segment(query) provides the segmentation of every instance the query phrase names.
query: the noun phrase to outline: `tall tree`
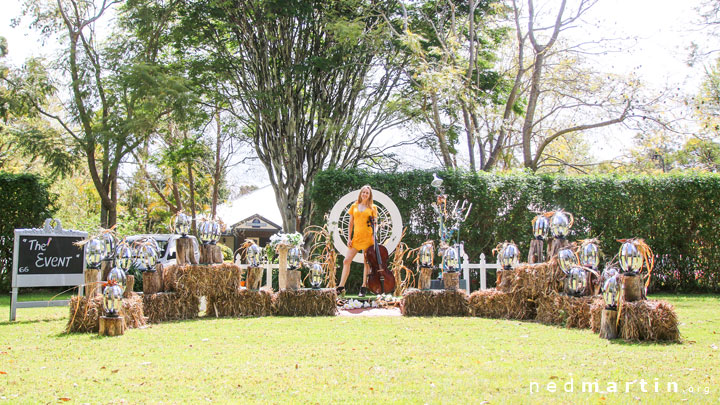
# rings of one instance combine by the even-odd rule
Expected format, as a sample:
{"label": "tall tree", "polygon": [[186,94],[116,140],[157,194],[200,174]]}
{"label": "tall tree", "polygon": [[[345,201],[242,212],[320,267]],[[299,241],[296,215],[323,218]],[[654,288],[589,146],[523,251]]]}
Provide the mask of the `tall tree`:
{"label": "tall tree", "polygon": [[536,171],[548,157],[545,153],[547,147],[558,138],[584,133],[591,130],[629,122],[635,118],[656,122],[663,126],[667,125],[652,114],[652,107],[658,99],[653,97],[640,103],[637,80],[602,73],[596,69],[588,69],[582,59],[584,52],[581,45],[568,43],[562,40],[562,33],[580,23],[582,18],[598,0],[560,1],[547,15],[536,11],[534,0],[527,0],[524,8],[519,0],[512,0],[516,36],[518,64],[513,91],[523,94],[523,83],[527,83],[526,103],[519,141],[521,146],[523,167]]}
{"label": "tall tree", "polygon": [[[481,112],[484,105],[502,102],[508,96],[506,80],[494,69],[495,53],[504,38],[507,29],[495,23],[503,12],[501,4],[495,1],[483,1],[428,0],[409,4],[404,10],[403,26],[394,32],[402,39],[405,51],[412,55],[412,62],[406,70],[407,77],[413,85],[415,106],[433,133],[442,163],[448,169],[456,166],[457,145],[464,134],[466,138],[470,170],[486,170],[493,166],[502,148],[495,148],[498,138],[491,133],[481,136]],[[477,164],[474,156],[477,145],[479,158]]]}
{"label": "tall tree", "polygon": [[392,15],[397,2],[378,2],[362,0],[235,0],[223,2],[186,0],[180,6],[181,23],[176,28],[179,50],[193,59],[192,67],[197,76],[213,74],[213,79],[221,84],[223,93],[233,113],[248,129],[258,156],[266,169],[275,192],[286,232],[305,227],[311,208],[309,199],[303,199],[300,218],[297,209],[300,193],[309,186],[317,172],[326,166],[343,167],[354,166],[381,153],[373,145],[381,132],[405,119],[398,115],[393,96],[401,82],[397,67],[403,62],[402,55],[390,52],[384,15]]}
{"label": "tall tree", "polygon": [[101,201],[101,226],[110,227],[116,223],[118,198],[118,171],[123,160],[152,134],[160,118],[183,105],[191,97],[183,81],[166,68],[156,63],[157,52],[152,48],[156,46],[151,40],[141,44],[129,38],[119,27],[104,41],[98,36],[99,26],[109,27],[111,9],[120,1],[58,0],[52,4],[37,0],[27,0],[24,13],[32,18],[31,26],[46,34],[56,34],[62,39],[64,48],[63,56],[48,66],[50,77],[58,78],[53,87],[60,89],[56,95],[62,99],[62,108],[58,113],[44,108],[41,99],[32,100],[34,108],[42,115],[61,128],[67,144],[81,150]]}

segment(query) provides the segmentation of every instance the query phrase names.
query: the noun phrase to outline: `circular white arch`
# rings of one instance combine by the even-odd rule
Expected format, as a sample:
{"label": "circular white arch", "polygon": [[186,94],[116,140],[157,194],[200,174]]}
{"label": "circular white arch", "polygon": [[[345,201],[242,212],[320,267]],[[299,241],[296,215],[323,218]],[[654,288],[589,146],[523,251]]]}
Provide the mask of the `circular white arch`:
{"label": "circular white arch", "polygon": [[[373,196],[374,202],[378,207],[379,217],[377,223],[381,225],[390,223],[378,230],[380,241],[387,249],[391,254],[400,242],[403,227],[402,220],[399,210],[392,200],[385,194],[378,190],[373,189]],[[347,253],[348,247],[346,240],[348,222],[345,219],[349,217],[347,212],[352,204],[357,201],[360,189],[349,192],[341,197],[332,208],[328,217],[328,228],[332,235],[335,249],[343,256]],[[363,263],[363,257],[356,255],[353,261],[357,263]]]}

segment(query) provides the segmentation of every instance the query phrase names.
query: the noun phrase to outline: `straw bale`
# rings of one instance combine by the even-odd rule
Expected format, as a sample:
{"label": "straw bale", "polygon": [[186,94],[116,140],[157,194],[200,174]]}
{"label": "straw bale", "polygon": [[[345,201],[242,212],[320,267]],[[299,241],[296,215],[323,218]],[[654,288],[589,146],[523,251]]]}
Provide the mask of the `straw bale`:
{"label": "straw bale", "polygon": [[186,295],[201,296],[220,296],[232,294],[238,290],[240,286],[240,269],[235,263],[224,263],[223,264],[207,265],[193,265],[179,266],[174,269],[174,278],[176,282],[176,290],[182,294]]}
{"label": "straw bale", "polygon": [[589,296],[583,297],[573,297],[555,293],[553,295],[545,296],[537,300],[537,319],[540,323],[552,325],[563,325],[569,328],[579,328],[581,329],[590,328],[591,324],[591,308],[594,303],[600,297],[593,297]]}
{"label": "straw bale", "polygon": [[164,292],[173,292],[177,291],[177,280],[176,276],[177,270],[180,266],[175,264],[163,268],[162,275],[162,286]]}
{"label": "straw bale", "polygon": [[590,324],[591,322],[591,330],[595,333],[599,333],[601,328],[602,313],[605,307],[605,303],[603,299],[599,299],[594,301],[590,309],[591,319]]}
{"label": "straw bale", "polygon": [[143,296],[144,311],[150,323],[156,323],[176,320],[193,319],[198,317],[199,309],[199,297],[191,295],[187,295],[174,292],[162,292],[164,293],[148,294]]}
{"label": "straw bale", "polygon": [[510,294],[494,289],[487,290],[481,290],[473,292],[469,298],[469,306],[471,316],[501,319],[509,317],[509,311],[511,296]]}
{"label": "straw bale", "polygon": [[404,316],[469,316],[468,296],[464,290],[428,290],[408,289],[404,294],[400,305],[401,311]]}
{"label": "straw bale", "polygon": [[[90,299],[83,297],[73,296],[70,301],[70,315],[66,328],[66,332],[72,332],[97,333],[99,330],[99,319],[103,312],[102,296],[98,295]],[[119,315],[124,317],[125,323],[127,328],[136,328],[146,325],[146,320],[142,303],[142,298],[137,294],[133,293],[129,297],[122,300],[122,304]]]}
{"label": "straw bale", "polygon": [[327,288],[323,289],[304,289],[292,290],[288,289],[282,290],[275,294],[273,298],[273,311],[274,315],[283,316],[333,316],[337,314],[337,295],[335,289]]}
{"label": "straw bale", "polygon": [[626,340],[653,341],[671,341],[676,342],[680,341],[680,335],[678,327],[678,319],[673,306],[666,301],[646,300],[633,302],[626,302],[622,304],[622,309],[620,315],[620,337]]}
{"label": "straw bale", "polygon": [[206,297],[207,301],[206,317],[253,317],[268,316],[272,314],[272,290],[268,289],[252,290],[242,288],[230,294],[210,296]]}

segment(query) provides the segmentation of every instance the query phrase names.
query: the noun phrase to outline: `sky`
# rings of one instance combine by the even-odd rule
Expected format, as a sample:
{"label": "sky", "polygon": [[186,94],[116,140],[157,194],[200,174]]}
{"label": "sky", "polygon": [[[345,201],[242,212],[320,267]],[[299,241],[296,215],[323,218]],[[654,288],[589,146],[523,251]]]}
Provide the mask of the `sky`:
{"label": "sky", "polygon": [[[695,29],[699,19],[696,10],[702,0],[599,0],[595,6],[587,13],[581,26],[566,32],[570,41],[581,41],[604,38],[634,38],[633,40],[618,42],[624,49],[597,57],[597,62],[602,69],[610,73],[627,74],[634,72],[651,88],[676,88],[688,95],[695,95],[703,77],[704,69],[702,62],[692,67],[687,64],[690,43],[694,41],[702,43],[706,36]],[[43,44],[39,36],[27,28],[27,20],[17,28],[10,28],[10,20],[19,15],[21,2],[17,0],[0,0],[0,35],[7,38],[9,45],[9,62],[18,67],[26,57],[38,56],[53,50],[52,42]],[[608,139],[603,139],[592,144],[594,154],[601,159],[611,158],[630,146],[628,133],[618,129],[606,131]],[[243,184],[249,183],[258,185],[267,184],[265,169],[256,165],[241,167],[235,170],[242,172]],[[537,0],[535,8],[556,7],[559,0]],[[408,151],[407,161],[417,161],[422,151]],[[440,164],[426,158],[420,160],[431,166]]]}

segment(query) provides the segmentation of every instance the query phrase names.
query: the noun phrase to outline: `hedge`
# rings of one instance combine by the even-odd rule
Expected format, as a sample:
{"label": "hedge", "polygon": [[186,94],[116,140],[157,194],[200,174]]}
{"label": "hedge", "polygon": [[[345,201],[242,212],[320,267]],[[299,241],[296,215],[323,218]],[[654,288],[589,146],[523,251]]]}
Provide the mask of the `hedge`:
{"label": "hedge", "polygon": [[[656,265],[651,288],[668,291],[720,291],[720,209],[720,176],[713,174],[695,174],[648,176],[616,176],[608,175],[571,177],[547,175],[471,173],[452,171],[436,172],[442,178],[450,203],[465,198],[474,204],[472,210],[459,235],[472,262],[477,262],[482,252],[492,261],[492,249],[501,241],[514,240],[526,256],[532,235],[530,223],[537,212],[563,209],[574,214],[575,223],[568,238],[573,241],[597,236],[608,260],[616,254],[620,245],[615,239],[643,237],[656,253]],[[310,223],[321,224],[324,216],[341,196],[366,184],[387,194],[397,205],[408,229],[404,242],[413,248],[428,239],[437,240],[437,225],[431,205],[435,191],[430,185],[433,172],[420,170],[389,174],[352,170],[346,171],[328,170],[317,174],[309,193],[314,208]]]}
{"label": "hedge", "polygon": [[21,228],[41,227],[45,219],[51,217],[55,211],[53,204],[54,198],[48,190],[49,186],[45,181],[36,175],[28,174],[12,174],[0,172],[0,291],[7,292],[10,288],[13,256],[14,234],[14,229]]}

